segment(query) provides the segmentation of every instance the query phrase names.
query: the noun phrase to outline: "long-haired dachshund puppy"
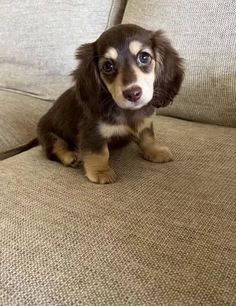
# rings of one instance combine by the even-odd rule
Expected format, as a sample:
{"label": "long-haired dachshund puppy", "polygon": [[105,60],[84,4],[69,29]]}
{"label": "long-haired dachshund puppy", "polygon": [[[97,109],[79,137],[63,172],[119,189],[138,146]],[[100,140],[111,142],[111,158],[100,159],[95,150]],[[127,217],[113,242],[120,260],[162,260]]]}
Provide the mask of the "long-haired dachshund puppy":
{"label": "long-haired dachshund puppy", "polygon": [[[79,61],[78,67],[72,74],[75,82],[74,86],[69,89],[61,95],[49,111],[41,119],[38,125],[38,140],[49,159],[60,161],[65,166],[76,166],[79,161],[83,162],[86,175],[89,180],[96,183],[111,183],[115,181],[116,175],[109,165],[109,148],[123,145],[130,140],[135,141],[140,148],[145,159],[154,162],[167,162],[171,160],[172,156],[168,148],[160,146],[155,142],[154,132],[151,117],[156,108],[167,106],[173,99],[178,92],[183,78],[182,60],[161,31],[153,32],[132,24],[125,24],[115,26],[104,32],[95,42],[82,45],[77,51],[76,57]],[[34,140],[28,147],[34,145],[38,142]]]}

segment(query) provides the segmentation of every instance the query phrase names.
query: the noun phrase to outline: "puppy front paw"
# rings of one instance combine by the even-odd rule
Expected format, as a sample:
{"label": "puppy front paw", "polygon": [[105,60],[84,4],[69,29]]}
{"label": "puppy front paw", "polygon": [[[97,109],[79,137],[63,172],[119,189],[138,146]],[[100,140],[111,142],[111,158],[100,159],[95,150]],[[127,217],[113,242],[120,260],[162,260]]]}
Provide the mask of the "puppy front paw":
{"label": "puppy front paw", "polygon": [[88,179],[92,182],[100,184],[107,184],[112,183],[116,181],[117,177],[116,173],[113,170],[113,169],[109,167],[108,169],[99,171],[87,171],[86,175]]}
{"label": "puppy front paw", "polygon": [[63,165],[67,167],[71,167],[75,168],[79,166],[81,162],[81,160],[79,158],[78,154],[74,151],[67,151],[63,156],[62,161]]}
{"label": "puppy front paw", "polygon": [[168,147],[161,146],[155,145],[153,146],[148,148],[144,151],[143,155],[144,159],[145,159],[152,162],[161,163],[168,162],[173,160],[173,157]]}

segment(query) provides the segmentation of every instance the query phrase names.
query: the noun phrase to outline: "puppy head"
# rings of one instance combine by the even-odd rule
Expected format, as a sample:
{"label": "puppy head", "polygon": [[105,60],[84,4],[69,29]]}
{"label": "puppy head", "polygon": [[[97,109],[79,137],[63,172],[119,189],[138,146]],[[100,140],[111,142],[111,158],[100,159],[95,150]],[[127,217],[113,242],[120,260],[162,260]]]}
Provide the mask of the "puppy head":
{"label": "puppy head", "polygon": [[178,92],[183,78],[183,70],[181,66],[181,61],[177,53],[172,47],[161,31],[154,32],[146,30],[136,25],[126,24],[128,25],[119,25],[112,28],[103,33],[94,43],[81,46],[78,50],[77,58],[81,60],[81,65],[84,75],[87,79],[86,84],[90,83],[93,88],[89,93],[93,95],[104,84],[110,94],[115,102],[120,108],[133,110],[141,108],[150,102],[156,107],[162,107],[168,105],[173,99]]}

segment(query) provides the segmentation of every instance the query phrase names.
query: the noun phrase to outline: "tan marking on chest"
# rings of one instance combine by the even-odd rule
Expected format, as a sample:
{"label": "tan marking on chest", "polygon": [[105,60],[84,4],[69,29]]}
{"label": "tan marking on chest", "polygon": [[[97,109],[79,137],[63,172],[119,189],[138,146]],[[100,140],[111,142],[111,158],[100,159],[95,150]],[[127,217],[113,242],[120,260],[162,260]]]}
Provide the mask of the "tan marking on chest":
{"label": "tan marking on chest", "polygon": [[105,138],[110,138],[114,136],[125,136],[131,133],[131,129],[126,125],[114,125],[102,122],[99,125],[99,130],[101,135]]}

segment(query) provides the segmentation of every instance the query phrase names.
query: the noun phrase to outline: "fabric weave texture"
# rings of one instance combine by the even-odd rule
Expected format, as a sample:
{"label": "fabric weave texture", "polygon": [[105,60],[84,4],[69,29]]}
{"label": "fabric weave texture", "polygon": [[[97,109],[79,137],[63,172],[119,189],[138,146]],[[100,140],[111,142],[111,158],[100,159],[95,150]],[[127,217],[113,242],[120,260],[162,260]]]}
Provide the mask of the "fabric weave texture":
{"label": "fabric weave texture", "polygon": [[0,281],[0,305],[7,305],[234,305],[236,286],[236,232],[235,221],[236,133],[236,129],[193,123],[166,117],[156,117],[155,128],[159,142],[168,145],[172,150],[175,160],[165,164],[155,164],[145,161],[139,156],[137,147],[133,145],[112,154],[111,163],[120,178],[115,184],[102,186],[90,183],[84,176],[82,169],[70,169],[46,159],[39,147],[0,163],[0,207],[1,229],[0,242],[1,258]]}

